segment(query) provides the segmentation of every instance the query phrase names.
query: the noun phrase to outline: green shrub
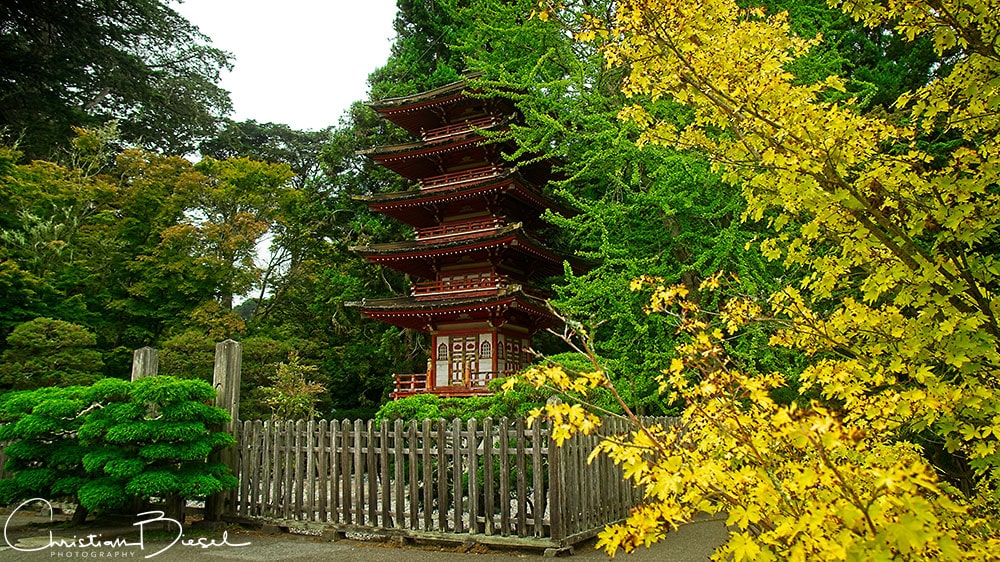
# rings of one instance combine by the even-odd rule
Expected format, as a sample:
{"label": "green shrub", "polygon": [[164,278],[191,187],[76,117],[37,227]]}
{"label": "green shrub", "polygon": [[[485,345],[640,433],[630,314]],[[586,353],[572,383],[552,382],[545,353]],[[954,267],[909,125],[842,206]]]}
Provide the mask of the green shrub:
{"label": "green shrub", "polygon": [[234,444],[233,436],[213,429],[229,421],[227,412],[206,403],[214,399],[215,391],[207,381],[169,377],[146,377],[131,383],[116,379],[103,379],[89,387],[50,388],[9,393],[0,397],[0,440],[13,442],[4,449],[8,459],[5,469],[15,476],[0,482],[0,503],[8,504],[35,497],[76,501],[85,511],[120,509],[130,504],[133,499],[170,498],[177,500],[204,497],[238,485],[226,466],[208,461],[212,451]]}
{"label": "green shrub", "polygon": [[0,386],[19,390],[58,386],[88,385],[100,378],[103,365],[100,352],[96,348],[96,336],[82,326],[64,321],[41,317],[18,325],[7,338],[7,349],[0,358]]}

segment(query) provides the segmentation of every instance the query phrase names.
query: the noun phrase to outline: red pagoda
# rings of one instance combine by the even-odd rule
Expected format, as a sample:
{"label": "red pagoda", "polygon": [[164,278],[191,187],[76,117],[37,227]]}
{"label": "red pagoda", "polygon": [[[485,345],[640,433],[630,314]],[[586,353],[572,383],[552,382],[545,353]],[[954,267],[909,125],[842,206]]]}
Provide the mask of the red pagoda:
{"label": "red pagoda", "polygon": [[545,163],[517,166],[503,160],[502,151],[511,147],[483,140],[486,134],[508,127],[517,114],[510,101],[499,98],[482,99],[468,95],[463,81],[415,95],[372,102],[370,107],[420,140],[375,148],[363,154],[415,183],[414,189],[363,197],[369,208],[414,227],[414,240],[353,248],[367,259],[416,278],[408,297],[363,300],[360,309],[368,317],[430,334],[432,355],[425,373],[395,375],[394,399],[424,392],[462,397],[486,393],[489,380],[519,370],[528,363],[533,333],[559,325],[559,320],[547,309],[544,292],[536,288],[540,280],[562,273],[564,258],[538,241],[546,223],[540,218],[545,209],[561,209],[539,190],[549,178],[551,168]]}

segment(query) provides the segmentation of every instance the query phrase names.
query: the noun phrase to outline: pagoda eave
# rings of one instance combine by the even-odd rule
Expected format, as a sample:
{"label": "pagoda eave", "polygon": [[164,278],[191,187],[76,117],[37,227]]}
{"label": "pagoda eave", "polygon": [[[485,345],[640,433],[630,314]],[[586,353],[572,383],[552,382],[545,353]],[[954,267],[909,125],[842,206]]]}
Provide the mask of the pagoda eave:
{"label": "pagoda eave", "polygon": [[[461,102],[468,97],[466,80],[460,80],[440,87],[416,94],[367,102],[366,105],[383,117],[405,129],[415,136],[419,136],[421,130],[434,126],[433,112],[439,108]],[[469,78],[481,77],[481,73],[472,73]]]}
{"label": "pagoda eave", "polygon": [[452,258],[456,259],[466,256],[474,256],[492,251],[521,256],[524,262],[530,262],[546,275],[558,275],[562,270],[562,257],[545,248],[518,230],[520,225],[514,225],[498,229],[497,234],[467,239],[448,240],[430,243],[417,241],[381,244],[364,247],[352,247],[351,250],[360,253],[371,262],[385,266],[400,272],[424,278],[433,278],[435,272],[430,267],[430,261]]}
{"label": "pagoda eave", "polygon": [[[358,152],[362,155],[410,180],[415,180],[439,174],[438,166],[450,156],[458,154],[464,155],[475,154],[475,159],[486,159],[489,152],[500,150],[503,145],[484,140],[480,132],[470,131],[466,134],[441,140],[416,142],[377,148]],[[486,130],[497,130],[507,125],[502,124],[492,127],[487,127]]]}
{"label": "pagoda eave", "polygon": [[564,216],[570,217],[578,214],[577,210],[554,201],[542,193],[533,185],[524,180],[515,172],[480,182],[426,189],[418,189],[355,197],[355,199],[366,203],[371,211],[392,217],[414,227],[422,227],[437,224],[435,209],[465,204],[471,201],[481,201],[491,197],[520,203],[531,209],[536,209],[535,214],[540,215],[543,209],[550,209]]}
{"label": "pagoda eave", "polygon": [[409,297],[366,300],[361,303],[360,310],[365,316],[402,327],[422,331],[427,331],[453,322],[480,322],[489,321],[499,327],[516,318],[519,324],[528,324],[534,330],[558,326],[561,321],[548,310],[542,300],[520,292],[512,293],[502,291],[499,295],[466,299],[453,299],[438,301],[427,301]]}

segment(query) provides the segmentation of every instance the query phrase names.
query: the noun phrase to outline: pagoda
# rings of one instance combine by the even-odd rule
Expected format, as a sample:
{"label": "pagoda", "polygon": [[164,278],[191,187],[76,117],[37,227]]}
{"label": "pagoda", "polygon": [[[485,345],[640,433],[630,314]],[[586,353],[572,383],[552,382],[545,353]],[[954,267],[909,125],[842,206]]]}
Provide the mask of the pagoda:
{"label": "pagoda", "polygon": [[518,371],[529,362],[533,333],[561,324],[544,302],[547,294],[537,287],[542,279],[563,273],[564,257],[539,241],[547,225],[540,216],[547,209],[568,212],[544,195],[540,188],[549,178],[552,168],[544,162],[518,166],[504,160],[502,152],[512,147],[484,140],[488,133],[505,130],[516,118],[516,110],[508,99],[472,97],[462,81],[410,96],[371,102],[370,107],[418,139],[412,142],[375,148],[361,153],[414,183],[410,190],[360,197],[370,209],[413,227],[414,239],[353,248],[370,261],[416,278],[407,297],[362,300],[359,307],[367,317],[431,334],[431,352],[425,373],[395,375],[393,399],[421,393],[463,396],[486,394],[489,380]]}

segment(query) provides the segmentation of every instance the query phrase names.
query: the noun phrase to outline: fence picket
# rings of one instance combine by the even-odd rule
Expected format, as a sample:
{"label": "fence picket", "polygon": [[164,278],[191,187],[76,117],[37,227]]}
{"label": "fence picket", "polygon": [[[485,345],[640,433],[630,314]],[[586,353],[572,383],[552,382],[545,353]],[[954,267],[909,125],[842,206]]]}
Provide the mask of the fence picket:
{"label": "fence picket", "polygon": [[446,422],[443,418],[437,421],[437,438],[435,446],[437,451],[438,467],[437,465],[438,513],[438,530],[442,532],[447,532],[449,528],[447,519],[448,515],[448,506],[449,480],[446,445],[447,441]]}
{"label": "fence picket", "polygon": [[508,418],[501,417],[498,432],[500,443],[500,517],[501,535],[505,537],[509,536],[511,531],[511,500],[510,479],[511,475],[509,442],[510,438],[510,426]]}
{"label": "fence picket", "polygon": [[329,476],[330,482],[330,522],[338,523],[342,521],[340,510],[341,503],[340,498],[341,491],[340,482],[340,458],[338,453],[343,447],[339,446],[340,425],[337,420],[331,420],[329,426],[329,436],[328,436],[330,451],[329,457],[330,461],[330,472]]}
{"label": "fence picket", "polygon": [[353,454],[355,447],[352,447],[353,431],[354,426],[352,422],[344,420],[341,427],[340,442],[341,440],[341,460],[342,468],[341,472],[342,482],[342,508],[343,514],[341,520],[348,525],[354,524],[352,489],[353,491],[352,478]]}
{"label": "fence picket", "polygon": [[484,500],[483,513],[484,517],[483,532],[488,535],[495,535],[495,520],[494,516],[496,507],[494,499],[494,468],[493,456],[494,452],[493,443],[493,426],[491,418],[485,418],[483,422],[483,472],[484,476],[483,483],[483,494]]}
{"label": "fence picket", "polygon": [[249,471],[252,461],[249,457],[253,449],[249,446],[250,432],[250,421],[243,424],[234,426],[240,428],[239,432],[238,449],[237,453],[240,458],[239,463],[239,488],[238,495],[239,507],[237,513],[241,516],[246,516],[245,510],[246,500],[249,493]]}
{"label": "fence picket", "polygon": [[296,486],[295,487],[295,518],[309,520],[310,516],[307,514],[308,504],[306,477],[310,461],[310,454],[308,450],[309,432],[309,424],[303,420],[299,420],[296,424],[295,454],[294,454]]}
{"label": "fence picket", "polygon": [[394,526],[391,517],[391,487],[392,483],[389,474],[389,452],[388,423],[383,423],[380,428],[378,453],[379,457],[379,473],[381,489],[378,503],[381,509],[381,528],[390,528]]}
{"label": "fence picket", "polygon": [[432,455],[430,443],[431,435],[431,420],[425,419],[423,423],[421,439],[422,439],[423,475],[423,491],[424,501],[423,505],[424,521],[424,530],[428,531],[432,530],[433,503],[433,485],[432,470],[433,466],[432,461]]}
{"label": "fence picket", "polygon": [[515,421],[516,435],[516,440],[515,444],[516,448],[517,498],[517,533],[519,537],[527,537],[527,507],[528,499],[527,494],[526,471],[526,449],[525,422],[522,418]]}
{"label": "fence picket", "polygon": [[409,529],[417,529],[418,523],[420,498],[419,497],[420,490],[418,486],[418,453],[417,430],[417,420],[411,420],[408,427],[407,433],[409,460],[408,468],[409,470]]}
{"label": "fence picket", "polygon": [[[393,527],[404,528],[405,486],[404,478],[405,466],[405,452],[403,440],[403,420],[397,419],[394,423],[392,440],[393,446],[393,474],[394,492],[392,505],[395,509]],[[383,498],[384,502],[388,497],[387,493]],[[389,507],[388,504],[385,509],[388,511]]]}
{"label": "fence picket", "polygon": [[542,537],[544,532],[543,523],[547,500],[544,495],[544,484],[543,480],[545,475],[542,460],[542,451],[543,441],[541,437],[542,433],[542,424],[536,422],[533,426],[531,434],[532,457],[533,495],[533,515],[534,537]]}
{"label": "fence picket", "polygon": [[466,473],[468,477],[468,529],[470,533],[480,533],[479,522],[479,488],[478,484],[479,462],[478,456],[479,444],[479,438],[477,424],[477,420],[473,418],[468,420],[468,437],[467,441],[468,459],[468,469]]}
{"label": "fence picket", "polygon": [[377,496],[378,486],[378,468],[377,464],[378,460],[377,441],[377,435],[374,430],[374,424],[373,420],[369,420],[366,425],[366,459],[367,463],[366,476],[366,481],[368,489],[368,526],[379,527],[378,512],[378,500]]}
{"label": "fence picket", "polygon": [[317,487],[317,503],[316,505],[318,521],[323,522],[329,522],[328,511],[328,501],[329,497],[328,493],[329,469],[328,467],[329,451],[326,446],[327,442],[326,437],[328,424],[326,420],[321,420],[317,425],[316,450],[317,460],[316,464],[317,468],[317,473],[314,477]]}
{"label": "fence picket", "polygon": [[452,460],[451,464],[452,472],[452,505],[453,521],[451,529],[456,533],[460,533],[464,532],[463,518],[463,499],[464,495],[463,482],[464,473],[462,459],[462,423],[460,419],[455,419],[452,424],[451,454]]}

